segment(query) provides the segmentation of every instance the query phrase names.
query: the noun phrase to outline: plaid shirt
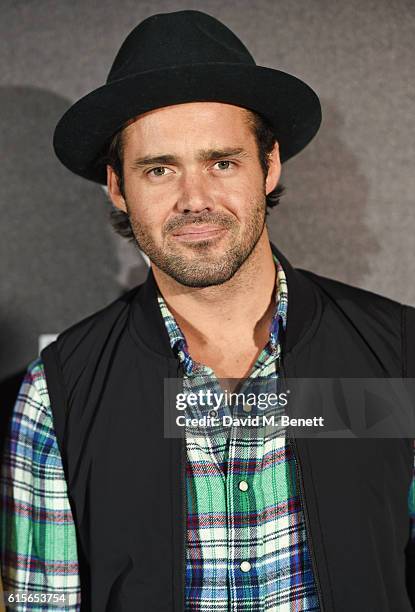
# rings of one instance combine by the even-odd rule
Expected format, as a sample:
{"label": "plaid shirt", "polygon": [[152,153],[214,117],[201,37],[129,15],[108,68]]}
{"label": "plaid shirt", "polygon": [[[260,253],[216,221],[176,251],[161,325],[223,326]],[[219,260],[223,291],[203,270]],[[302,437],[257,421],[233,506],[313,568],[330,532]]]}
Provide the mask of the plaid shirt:
{"label": "plaid shirt", "polygon": [[[186,609],[206,612],[275,610],[294,612],[318,610],[295,474],[295,465],[291,450],[282,437],[272,435],[240,440],[232,428],[227,438],[187,436],[187,546]],[[37,360],[29,366],[15,405],[2,462],[0,488],[2,507],[0,518],[1,564],[4,591],[56,592],[65,593],[70,603],[60,610],[71,612],[80,611],[80,589],[75,530],[60,456],[54,431],[52,415],[42,361]],[[278,377],[278,323],[286,325],[287,289],[283,271],[277,262],[277,307],[271,327],[269,341],[257,360],[246,382],[249,390],[259,377],[272,383]],[[187,350],[184,337],[160,295],[159,302],[173,346],[184,367],[184,383],[186,391],[198,389],[203,381],[208,380],[213,389],[220,389],[211,368],[193,362]],[[415,478],[408,497],[415,540]],[[22,604],[13,608],[21,612],[53,609],[47,605]],[[241,561],[250,562],[250,571],[241,571]],[[244,492],[238,485],[242,480],[249,486]]]}
{"label": "plaid shirt", "polygon": [[[1,558],[4,591],[24,591],[36,593],[62,592],[66,595],[69,605],[60,609],[71,612],[80,609],[80,583],[79,579],[75,528],[67,494],[66,482],[53,426],[53,420],[42,361],[38,360],[30,365],[21,387],[14,410],[1,468],[1,518],[0,522],[2,547]],[[20,611],[57,609],[44,605],[22,604],[13,609]]]}
{"label": "plaid shirt", "polygon": [[[186,430],[187,463],[187,541],[186,610],[205,612],[261,612],[266,610],[305,611],[319,610],[296,479],[295,459],[281,432],[254,430],[251,436],[242,434],[237,426],[229,428],[228,436],[220,427],[218,433],[212,429],[205,435]],[[276,308],[270,327],[269,341],[260,354],[249,375],[237,392],[244,395],[275,392],[280,350],[278,339],[279,325],[286,327],[288,295],[285,274],[276,259]],[[197,394],[201,390],[219,394],[223,391],[212,369],[191,359],[184,336],[160,294],[158,300],[172,346],[183,365],[184,373],[183,391]],[[223,415],[240,416],[254,415],[254,409],[247,404],[234,407],[223,405],[216,411],[221,423]],[[209,412],[209,408],[199,406],[186,416],[202,416]]]}

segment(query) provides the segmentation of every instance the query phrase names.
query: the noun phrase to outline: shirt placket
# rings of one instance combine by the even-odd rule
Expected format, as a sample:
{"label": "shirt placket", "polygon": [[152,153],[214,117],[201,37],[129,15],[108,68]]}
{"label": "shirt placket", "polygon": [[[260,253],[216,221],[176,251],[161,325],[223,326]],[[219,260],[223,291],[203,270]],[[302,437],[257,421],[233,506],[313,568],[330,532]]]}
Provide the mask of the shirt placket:
{"label": "shirt placket", "polygon": [[[228,539],[229,561],[228,569],[229,589],[229,610],[233,612],[249,612],[255,602],[255,610],[260,610],[262,579],[260,562],[263,535],[260,517],[262,505],[262,493],[257,488],[262,465],[264,445],[264,427],[246,427],[238,425],[231,428],[229,445],[228,468],[226,483],[228,506]],[[254,405],[238,405],[234,416],[255,418],[258,412]],[[247,395],[253,390],[252,385],[262,368],[257,368],[241,387],[240,391]]]}

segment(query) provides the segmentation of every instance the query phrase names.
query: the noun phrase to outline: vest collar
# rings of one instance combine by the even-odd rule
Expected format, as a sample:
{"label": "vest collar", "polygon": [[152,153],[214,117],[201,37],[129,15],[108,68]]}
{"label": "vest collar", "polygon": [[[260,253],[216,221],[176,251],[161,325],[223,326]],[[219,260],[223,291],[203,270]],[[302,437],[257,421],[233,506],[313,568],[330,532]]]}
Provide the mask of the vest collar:
{"label": "vest collar", "polygon": [[[321,310],[318,294],[314,285],[301,271],[293,268],[284,255],[271,242],[271,249],[281,264],[286,275],[288,295],[287,327],[281,338],[283,352],[288,353],[297,346],[311,328],[315,328],[319,318],[318,314]],[[132,302],[131,325],[133,335],[151,351],[168,358],[176,360],[163,319],[157,299],[157,284],[151,267],[145,282],[140,286],[135,294]]]}

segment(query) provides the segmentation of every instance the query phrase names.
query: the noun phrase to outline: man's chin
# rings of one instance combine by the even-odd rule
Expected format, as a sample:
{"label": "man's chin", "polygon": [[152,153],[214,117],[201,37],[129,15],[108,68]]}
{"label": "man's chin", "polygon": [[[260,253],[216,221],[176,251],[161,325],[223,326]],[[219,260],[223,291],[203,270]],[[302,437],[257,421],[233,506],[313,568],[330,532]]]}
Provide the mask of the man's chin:
{"label": "man's chin", "polygon": [[222,285],[231,279],[250,256],[259,240],[260,234],[257,239],[245,244],[240,244],[235,240],[232,245],[210,240],[172,245],[168,239],[160,250],[155,248],[155,244],[146,244],[142,241],[137,241],[143,251],[147,255],[154,266],[181,285],[194,288],[202,288]]}
{"label": "man's chin", "polygon": [[227,262],[225,256],[216,253],[210,257],[205,255],[201,258],[195,257],[182,257],[174,256],[162,261],[154,262],[159,269],[179,283],[188,287],[199,288],[215,286],[225,283],[232,278],[239,268],[241,263],[235,260]]}
{"label": "man's chin", "polygon": [[231,279],[234,274],[223,276],[213,276],[203,275],[202,277],[198,276],[186,276],[170,273],[168,275],[181,285],[192,288],[204,288],[222,285]]}

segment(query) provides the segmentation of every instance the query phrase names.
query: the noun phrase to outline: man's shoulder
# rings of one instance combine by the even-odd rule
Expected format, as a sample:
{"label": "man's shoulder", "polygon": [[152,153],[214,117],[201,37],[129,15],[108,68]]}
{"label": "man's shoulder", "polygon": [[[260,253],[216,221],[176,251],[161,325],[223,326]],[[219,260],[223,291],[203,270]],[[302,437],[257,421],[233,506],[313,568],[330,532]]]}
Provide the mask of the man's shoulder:
{"label": "man's shoulder", "polygon": [[339,324],[346,325],[351,325],[370,342],[377,342],[379,339],[393,351],[394,346],[398,353],[406,352],[407,337],[411,337],[415,332],[415,308],[383,295],[302,269],[298,267],[297,271],[310,280],[318,289],[323,302],[323,309],[328,313],[337,313],[336,319]]}
{"label": "man's shoulder", "polygon": [[388,311],[392,313],[400,313],[404,305],[397,300],[382,295],[373,291],[352,285],[339,280],[323,276],[314,272],[300,268],[296,268],[297,271],[308,278],[313,284],[318,286],[327,297],[339,305],[353,304],[356,308],[368,309],[369,310],[378,309]]}
{"label": "man's shoulder", "polygon": [[405,376],[410,372],[415,372],[415,351],[412,347],[414,343],[409,340],[415,336],[415,308],[374,292],[358,287],[302,269],[296,269],[299,273],[308,278],[319,291],[323,304],[323,311],[326,315],[325,320],[328,329],[350,329],[351,334],[355,332],[379,355],[383,355],[383,364],[388,363],[390,370],[397,373],[403,372]]}
{"label": "man's shoulder", "polygon": [[141,285],[139,285],[126,292],[105,306],[84,318],[73,324],[58,334],[57,339],[42,352],[42,357],[48,350],[54,350],[58,347],[59,352],[69,354],[73,350],[104,339],[114,326],[121,330],[126,324],[131,304],[140,289]]}

